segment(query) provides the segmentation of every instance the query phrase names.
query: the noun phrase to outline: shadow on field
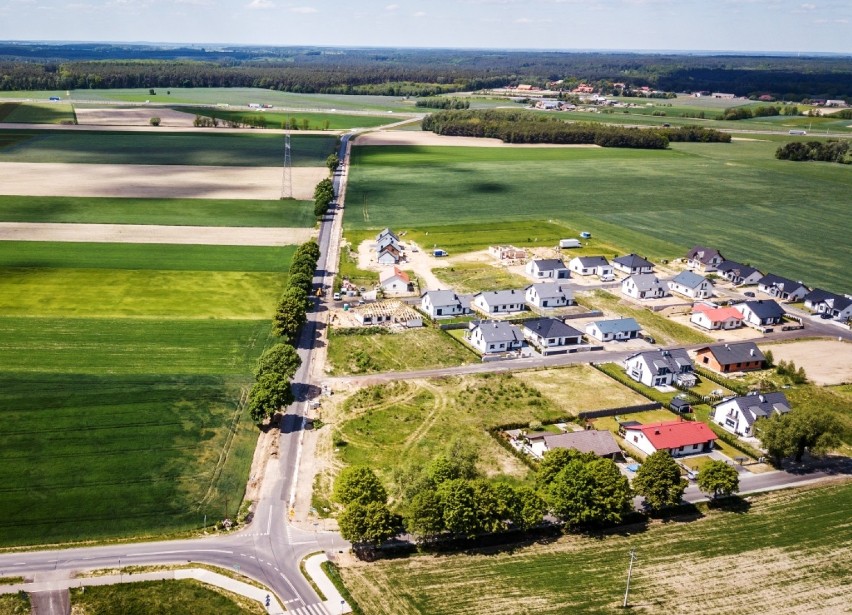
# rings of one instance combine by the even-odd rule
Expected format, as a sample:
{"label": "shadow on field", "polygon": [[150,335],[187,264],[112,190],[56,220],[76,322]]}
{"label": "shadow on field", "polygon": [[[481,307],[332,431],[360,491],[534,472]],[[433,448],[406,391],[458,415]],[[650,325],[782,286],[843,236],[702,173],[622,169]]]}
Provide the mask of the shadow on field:
{"label": "shadow on field", "polygon": [[751,506],[750,502],[736,494],[731,496],[717,499],[708,501],[708,508],[712,510],[718,510],[728,512],[743,514],[748,512]]}
{"label": "shadow on field", "polygon": [[479,193],[492,194],[505,193],[510,191],[510,187],[506,185],[495,182],[479,182],[472,185],[472,190]]}

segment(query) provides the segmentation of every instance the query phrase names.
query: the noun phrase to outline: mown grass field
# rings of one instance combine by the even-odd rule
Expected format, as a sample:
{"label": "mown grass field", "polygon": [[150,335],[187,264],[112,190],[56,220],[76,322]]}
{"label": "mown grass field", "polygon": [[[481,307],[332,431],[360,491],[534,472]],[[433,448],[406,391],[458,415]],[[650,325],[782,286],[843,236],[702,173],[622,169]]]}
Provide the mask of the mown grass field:
{"label": "mown grass field", "polygon": [[63,122],[74,123],[75,117],[73,108],[69,103],[0,103],[0,123],[24,123],[47,124],[58,124]]}
{"label": "mown grass field", "polygon": [[668,151],[580,148],[354,147],[345,225],[350,228],[416,228],[444,224],[456,227],[466,223],[474,230],[479,223],[517,222],[517,242],[525,240],[540,223],[551,220],[574,229],[590,230],[602,242],[654,258],[679,258],[695,243],[719,247],[726,256],[778,274],[840,291],[848,285],[846,272],[852,268],[852,253],[835,249],[846,243],[846,230],[852,226],[852,213],[847,206],[852,174],[845,165],[825,163],[799,163],[775,160],[774,153],[780,142],[756,134],[755,140],[722,144],[674,143]]}
{"label": "mown grass field", "polygon": [[384,116],[366,115],[348,115],[333,113],[314,113],[296,112],[292,113],[281,111],[250,109],[225,109],[205,107],[191,107],[177,106],[175,110],[229,121],[250,123],[258,118],[262,118],[266,123],[265,128],[285,129],[288,122],[293,130],[346,130],[354,128],[363,128],[383,126],[400,120],[390,114]]}
{"label": "mown grass field", "polygon": [[620,613],[630,549],[636,552],[630,592],[631,611],[639,613],[842,613],[848,609],[849,580],[852,575],[852,529],[847,520],[852,501],[852,483],[848,481],[833,486],[777,492],[752,498],[747,512],[705,511],[699,518],[652,523],[649,527],[633,526],[618,532],[593,537],[565,536],[553,542],[453,555],[410,557],[349,565],[340,570],[347,586],[366,614],[392,614],[467,615],[539,613],[544,615]]}
{"label": "mown grass field", "polygon": [[[281,134],[196,132],[191,133],[98,131],[34,131],[28,130],[12,131],[0,128],[0,139],[6,136],[26,139],[0,149],[0,162],[48,162],[113,164],[236,166],[250,167],[257,166],[273,167],[282,165],[284,142]],[[332,136],[292,135],[292,166],[316,167],[324,165],[325,159],[334,148],[337,139]]]}
{"label": "mown grass field", "polygon": [[328,361],[334,375],[396,371],[406,371],[455,366],[470,363],[478,360],[478,356],[469,349],[454,341],[447,335],[434,328],[423,328],[385,335],[351,335],[343,336],[331,334],[329,338]]}
{"label": "mown grass field", "polygon": [[28,243],[18,254],[13,244],[0,246],[0,414],[4,427],[0,463],[0,545],[21,545],[169,534],[200,527],[206,514],[211,523],[237,511],[243,492],[257,434],[242,405],[255,360],[270,341],[271,317],[294,248],[234,250],[200,246],[170,246],[155,255],[156,246]]}
{"label": "mown grass field", "polygon": [[460,263],[452,266],[433,269],[433,274],[442,282],[457,292],[466,293],[475,293],[483,291],[491,291],[511,289],[522,290],[530,283],[528,279],[516,274],[511,273],[505,269],[494,264],[470,263]]}
{"label": "mown grass field", "polygon": [[46,222],[177,225],[181,226],[286,227],[311,228],[317,220],[313,214],[313,202],[294,200],[147,199],[130,198],[84,197],[20,196],[0,195],[0,222]]}
{"label": "mown grass field", "polygon": [[266,612],[265,608],[258,602],[194,580],[153,581],[104,586],[95,586],[73,589],[71,595],[72,612],[79,615],[109,615],[113,614],[136,615],[153,615],[157,613],[167,613],[171,615],[237,615],[256,614],[261,615]]}

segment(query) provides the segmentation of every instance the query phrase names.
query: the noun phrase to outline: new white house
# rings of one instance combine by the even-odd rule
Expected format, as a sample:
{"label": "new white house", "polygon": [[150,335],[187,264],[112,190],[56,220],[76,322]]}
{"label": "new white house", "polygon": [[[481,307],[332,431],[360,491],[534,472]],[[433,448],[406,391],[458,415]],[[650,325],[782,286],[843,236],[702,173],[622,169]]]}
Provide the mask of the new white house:
{"label": "new white house", "polygon": [[743,316],[740,311],[732,307],[717,307],[701,303],[696,303],[693,307],[693,312],[690,317],[691,322],[707,330],[726,330],[735,329],[741,327],[743,323]]}
{"label": "new white house", "polygon": [[715,405],[711,416],[712,420],[728,431],[740,436],[750,437],[754,436],[754,425],[760,418],[768,418],[776,414],[780,415],[788,413],[791,409],[790,404],[783,392],[764,393],[752,394],[730,398]]}
{"label": "new white house", "polygon": [[688,269],[707,273],[716,271],[718,266],[725,260],[718,250],[701,246],[696,246],[687,253],[686,257]]}
{"label": "new white house", "polygon": [[696,421],[687,421],[676,420],[645,425],[623,424],[624,440],[644,453],[649,455],[660,450],[665,450],[675,457],[704,453],[712,450],[714,441],[718,438],[706,424]]}
{"label": "new white house", "polygon": [[473,300],[473,306],[480,311],[487,314],[510,313],[522,311],[526,309],[525,293],[521,290],[514,290],[491,291],[485,291],[475,294]]}
{"label": "new white house", "polygon": [[645,273],[641,274],[635,274],[623,280],[621,286],[621,292],[630,297],[637,299],[651,299],[664,297],[669,295],[667,287],[652,273]]}
{"label": "new white house", "polygon": [[783,320],[786,311],[779,304],[772,300],[757,300],[740,303],[733,306],[743,315],[744,322],[756,327],[779,325]]}
{"label": "new white house", "polygon": [[523,344],[524,338],[520,328],[507,322],[486,320],[471,322],[466,337],[470,344],[476,348],[483,354],[491,354],[502,353],[520,349]]}
{"label": "new white house", "polygon": [[791,280],[772,274],[767,274],[760,279],[758,283],[758,290],[780,300],[787,301],[798,301],[803,299],[809,293],[809,289],[801,282]]}
{"label": "new white house", "polygon": [[542,318],[525,322],[523,326],[523,334],[526,340],[535,346],[544,354],[553,354],[563,352],[567,352],[570,346],[575,346],[582,343],[582,332],[557,319],[551,318]]}
{"label": "new white house", "polygon": [[472,313],[470,305],[471,297],[468,295],[458,295],[454,292],[449,290],[434,290],[425,292],[421,296],[421,310],[434,319],[461,316]]}
{"label": "new white house", "polygon": [[653,272],[654,266],[651,262],[633,253],[627,255],[615,258],[612,263],[614,269],[629,275],[640,274],[648,274]]}
{"label": "new white house", "polygon": [[750,285],[756,285],[763,276],[760,271],[753,267],[729,260],[725,260],[717,266],[717,270],[722,277],[737,286]]}
{"label": "new white house", "polygon": [[569,270],[561,259],[532,259],[526,263],[525,270],[527,274],[536,279],[568,279],[570,275]]}
{"label": "new white house", "polygon": [[601,342],[626,340],[638,338],[641,328],[634,318],[623,318],[617,319],[597,321],[587,325],[585,330],[588,335]]}
{"label": "new white house", "polygon": [[412,284],[410,278],[405,272],[395,266],[391,269],[380,272],[379,279],[379,285],[385,293],[392,294],[397,294],[410,292],[412,288]]}
{"label": "new white house", "polygon": [[852,297],[848,296],[840,295],[819,289],[814,289],[804,297],[805,306],[817,313],[822,314],[827,314],[835,320],[842,321],[849,320],[852,316]]}
{"label": "new white house", "polygon": [[582,276],[595,275],[601,278],[610,278],[615,274],[612,266],[604,256],[589,256],[587,257],[576,257],[570,260],[567,268],[572,272]]}
{"label": "new white house", "polygon": [[687,297],[691,299],[703,299],[711,297],[713,293],[713,287],[711,282],[704,277],[691,271],[683,271],[668,282],[669,289],[673,292]]}
{"label": "new white house", "polygon": [[564,285],[551,283],[536,283],[525,288],[525,299],[528,304],[540,308],[556,308],[569,306],[575,304],[573,290],[569,287]]}
{"label": "new white house", "polygon": [[650,387],[669,386],[676,384],[685,387],[693,387],[696,383],[693,363],[684,349],[658,349],[633,354],[624,361],[626,373],[634,380]]}

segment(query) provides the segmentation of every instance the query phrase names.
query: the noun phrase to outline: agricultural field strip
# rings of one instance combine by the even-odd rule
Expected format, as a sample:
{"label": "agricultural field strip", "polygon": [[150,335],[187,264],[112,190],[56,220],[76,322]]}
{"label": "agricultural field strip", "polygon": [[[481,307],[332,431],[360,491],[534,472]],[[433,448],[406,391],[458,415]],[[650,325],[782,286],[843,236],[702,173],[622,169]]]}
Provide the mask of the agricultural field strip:
{"label": "agricultural field strip", "polygon": [[177,226],[113,224],[34,223],[20,222],[0,222],[0,241],[75,242],[165,244],[185,244],[231,246],[266,246],[271,247],[301,244],[310,239],[314,229],[304,228],[273,228]]}

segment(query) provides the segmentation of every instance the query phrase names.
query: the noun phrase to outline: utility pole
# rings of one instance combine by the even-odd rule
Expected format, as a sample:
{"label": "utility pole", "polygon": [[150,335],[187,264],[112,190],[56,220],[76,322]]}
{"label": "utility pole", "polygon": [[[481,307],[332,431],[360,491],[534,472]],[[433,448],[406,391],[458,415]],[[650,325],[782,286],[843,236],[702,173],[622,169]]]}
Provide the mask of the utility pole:
{"label": "utility pole", "polygon": [[635,549],[631,549],[630,554],[630,561],[628,570],[627,581],[623,604],[623,608],[627,608],[628,604],[628,598],[632,573],[633,564],[636,558],[635,553]]}

